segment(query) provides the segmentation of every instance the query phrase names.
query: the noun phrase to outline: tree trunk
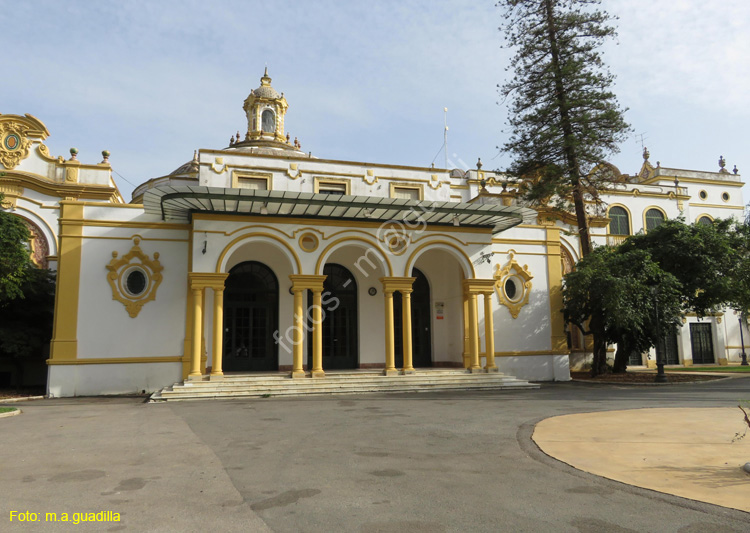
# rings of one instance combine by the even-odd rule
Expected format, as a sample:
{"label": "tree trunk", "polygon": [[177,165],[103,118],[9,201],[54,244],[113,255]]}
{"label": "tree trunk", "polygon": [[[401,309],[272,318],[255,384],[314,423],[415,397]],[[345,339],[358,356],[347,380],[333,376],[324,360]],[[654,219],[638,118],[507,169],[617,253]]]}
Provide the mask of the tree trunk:
{"label": "tree trunk", "polygon": [[606,357],[607,353],[607,343],[603,340],[604,336],[602,330],[601,317],[597,316],[593,316],[590,323],[590,329],[593,335],[593,358],[591,372],[592,377],[608,373]]}
{"label": "tree trunk", "polygon": [[633,350],[629,343],[624,339],[620,339],[617,344],[617,348],[613,368],[613,373],[617,374],[626,373],[630,355]]}

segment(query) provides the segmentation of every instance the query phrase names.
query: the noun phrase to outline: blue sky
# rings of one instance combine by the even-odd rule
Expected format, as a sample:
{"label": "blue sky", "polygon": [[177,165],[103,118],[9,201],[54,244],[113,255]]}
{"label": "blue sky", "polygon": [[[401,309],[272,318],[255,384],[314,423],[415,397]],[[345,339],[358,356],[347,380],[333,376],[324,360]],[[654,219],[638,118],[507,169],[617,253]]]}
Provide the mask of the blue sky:
{"label": "blue sky", "polygon": [[[266,63],[276,89],[284,92],[289,104],[286,129],[300,140],[304,150],[325,158],[421,166],[442,165],[443,107],[448,107],[449,155],[455,166],[473,166],[480,156],[486,169],[503,168],[510,160],[495,148],[506,140],[506,106],[498,105],[497,84],[504,82],[510,52],[501,48],[501,11],[491,2],[449,0],[360,2],[356,1],[274,2],[238,1],[53,1],[13,2],[0,0],[4,79],[0,87],[0,113],[31,114],[43,121],[52,133],[46,142],[54,155],[67,155],[71,145],[79,148],[82,162],[100,162],[102,149],[110,149],[115,178],[128,201],[134,184],[168,173],[190,159],[195,148],[225,148],[231,134],[247,130],[242,104],[251,89],[257,87]],[[616,93],[636,134],[643,134],[654,164],[658,159],[663,166],[701,170],[718,170],[719,155],[750,176],[748,88],[750,84],[750,3],[745,0],[604,0],[603,7],[618,17],[619,38],[605,47],[604,58],[617,77]],[[641,166],[641,145],[634,135],[610,161],[629,174]],[[750,199],[750,186],[744,186],[745,203]]]}

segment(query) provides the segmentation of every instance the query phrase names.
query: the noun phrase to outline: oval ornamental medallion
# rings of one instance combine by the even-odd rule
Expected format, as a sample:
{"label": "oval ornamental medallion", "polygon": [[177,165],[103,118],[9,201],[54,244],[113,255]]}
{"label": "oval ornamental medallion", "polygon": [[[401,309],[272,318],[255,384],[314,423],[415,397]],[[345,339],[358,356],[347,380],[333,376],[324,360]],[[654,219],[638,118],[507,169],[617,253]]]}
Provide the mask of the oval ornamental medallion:
{"label": "oval ornamental medallion", "polygon": [[18,135],[14,134],[10,134],[5,137],[4,141],[4,145],[5,149],[9,150],[13,150],[17,149],[20,145],[20,139]]}

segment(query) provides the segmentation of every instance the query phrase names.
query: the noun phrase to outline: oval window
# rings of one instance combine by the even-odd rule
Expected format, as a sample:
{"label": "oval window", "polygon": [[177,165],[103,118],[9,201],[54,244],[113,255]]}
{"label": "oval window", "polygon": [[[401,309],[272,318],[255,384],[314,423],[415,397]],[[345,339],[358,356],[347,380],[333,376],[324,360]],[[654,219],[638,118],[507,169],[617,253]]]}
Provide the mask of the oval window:
{"label": "oval window", "polygon": [[700,200],[701,199],[705,201],[708,195],[706,191],[705,190],[701,190],[699,193]]}
{"label": "oval window", "polygon": [[145,291],[147,283],[147,279],[144,272],[136,269],[127,274],[125,286],[127,290],[131,295],[136,296],[140,295]]}
{"label": "oval window", "polygon": [[515,300],[518,291],[515,283],[512,278],[508,278],[505,283],[504,288],[506,296],[511,300]]}
{"label": "oval window", "polygon": [[725,193],[722,193],[722,200],[726,202],[729,201],[730,197],[730,196],[727,192],[723,192]]}

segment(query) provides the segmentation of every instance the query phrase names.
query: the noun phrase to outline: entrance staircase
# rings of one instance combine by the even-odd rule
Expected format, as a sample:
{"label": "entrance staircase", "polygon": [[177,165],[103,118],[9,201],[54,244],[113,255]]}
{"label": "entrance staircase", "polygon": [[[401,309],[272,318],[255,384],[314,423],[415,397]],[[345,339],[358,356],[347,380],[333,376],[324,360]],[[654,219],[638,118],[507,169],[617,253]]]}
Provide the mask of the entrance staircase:
{"label": "entrance staircase", "polygon": [[383,392],[426,392],[448,390],[486,390],[539,388],[539,385],[499,373],[470,373],[464,370],[452,369],[417,369],[414,374],[387,376],[376,370],[327,371],[325,378],[307,378],[291,379],[287,373],[225,374],[224,379],[210,381],[207,376],[200,380],[177,383],[154,393],[149,402],[247,397],[292,396],[315,394],[357,394]]}

